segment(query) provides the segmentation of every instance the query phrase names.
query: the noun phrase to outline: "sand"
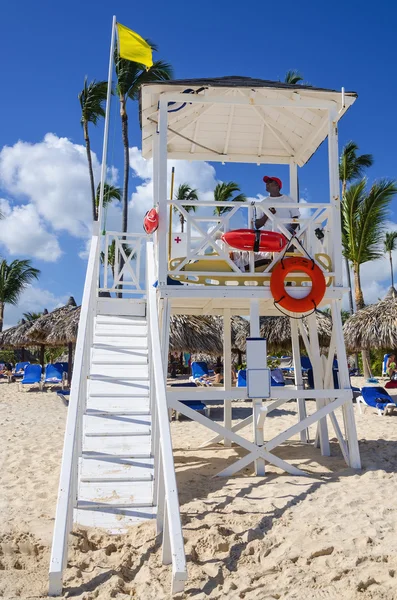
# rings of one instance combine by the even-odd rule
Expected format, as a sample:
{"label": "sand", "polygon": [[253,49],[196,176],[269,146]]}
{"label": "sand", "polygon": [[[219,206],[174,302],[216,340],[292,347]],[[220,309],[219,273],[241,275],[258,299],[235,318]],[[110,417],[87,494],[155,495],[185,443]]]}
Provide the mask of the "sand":
{"label": "sand", "polygon": [[[331,441],[332,457],[324,458],[311,446],[302,446],[294,440],[277,450],[277,454],[311,473],[307,478],[290,476],[269,465],[267,477],[253,477],[251,466],[230,479],[212,478],[214,474],[244,452],[219,446],[197,451],[198,445],[211,434],[199,425],[185,419],[171,424],[189,575],[185,593],[176,599],[286,599],[303,600],[340,599],[397,599],[397,512],[395,499],[397,486],[397,414],[381,418],[369,408],[364,414],[356,416],[363,468],[359,474],[347,468],[335,440]],[[0,596],[10,599],[46,597],[49,557],[62,449],[66,408],[53,392],[19,392],[17,385],[0,381],[0,491]],[[169,597],[170,567],[161,565],[161,552],[152,521],[131,529],[125,536],[109,536],[97,530],[77,530],[73,536],[65,578],[64,596],[87,600],[111,598],[149,600]],[[265,433],[269,437],[297,420],[295,403],[288,403],[267,421]],[[249,414],[249,403],[233,403],[234,418],[241,419]],[[211,410],[212,419],[222,420],[221,407]],[[309,402],[309,411],[314,410],[314,402]],[[250,436],[249,428],[242,433]]]}

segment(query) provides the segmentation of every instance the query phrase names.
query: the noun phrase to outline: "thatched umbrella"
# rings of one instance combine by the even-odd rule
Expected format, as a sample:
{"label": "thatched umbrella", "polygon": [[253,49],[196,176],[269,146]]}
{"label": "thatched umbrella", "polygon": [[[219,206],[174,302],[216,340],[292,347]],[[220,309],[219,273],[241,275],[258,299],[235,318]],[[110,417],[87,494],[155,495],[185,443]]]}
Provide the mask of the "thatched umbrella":
{"label": "thatched umbrella", "polygon": [[[40,345],[40,363],[43,364],[44,360],[44,345],[33,341],[27,336],[36,321],[32,320],[28,320],[22,319],[19,324],[4,331],[0,335],[0,347],[11,349],[22,349],[22,361],[23,359],[24,349],[28,346],[36,346]],[[44,309],[43,314],[44,315],[48,314],[47,309]]]}
{"label": "thatched umbrella", "polygon": [[[283,351],[291,351],[291,335],[290,318],[285,316],[268,316],[260,318],[260,336],[267,338],[267,345],[269,350],[274,352]],[[319,311],[316,311],[316,320],[320,346],[328,346],[331,337],[332,325],[331,317]],[[246,344],[246,337],[249,337],[249,323],[246,321],[245,329],[241,329],[236,341],[239,348],[245,350]],[[305,329],[308,333],[308,328],[305,319],[303,319]]]}
{"label": "thatched umbrella", "polygon": [[32,343],[50,345],[59,345],[68,344],[69,352],[69,366],[68,379],[70,383],[71,378],[72,360],[73,342],[63,337],[52,335],[54,331],[62,331],[65,323],[71,315],[77,308],[74,298],[70,297],[66,305],[38,318],[28,332],[27,335],[28,340]]}
{"label": "thatched umbrella", "polygon": [[[170,351],[179,352],[189,352],[195,354],[204,354],[210,356],[220,356],[223,352],[223,321],[222,317],[204,316],[178,315],[172,315],[170,325]],[[232,352],[241,352],[237,339],[245,328],[246,320],[239,317],[232,317]]]}
{"label": "thatched umbrella", "polygon": [[346,321],[343,328],[346,346],[352,351],[358,351],[364,349],[382,349],[387,350],[397,348],[397,292],[395,288],[391,287],[384,299],[375,304],[370,305],[358,311]]}

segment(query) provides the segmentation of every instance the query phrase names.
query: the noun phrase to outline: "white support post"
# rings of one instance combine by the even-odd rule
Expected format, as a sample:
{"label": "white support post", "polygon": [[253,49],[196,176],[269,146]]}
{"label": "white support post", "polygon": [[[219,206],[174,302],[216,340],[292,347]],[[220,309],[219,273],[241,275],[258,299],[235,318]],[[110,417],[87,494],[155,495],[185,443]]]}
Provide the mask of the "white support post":
{"label": "white support post", "polygon": [[[231,372],[231,313],[230,309],[225,309],[223,313],[223,334],[224,338],[223,343],[223,374],[225,390],[229,391],[232,389]],[[229,430],[232,428],[232,402],[230,398],[224,398],[224,427]],[[224,447],[231,447],[232,443],[230,439],[224,437]]]}
{"label": "white support post", "polygon": [[168,565],[172,563],[172,556],[170,540],[169,522],[168,519],[167,502],[165,498],[164,522],[163,525],[162,552],[162,564]]}
{"label": "white support post", "polygon": [[[103,208],[104,187],[106,178],[107,164],[107,152],[109,132],[110,114],[111,104],[112,82],[113,67],[116,23],[116,16],[113,16],[109,61],[108,74],[108,81],[106,105],[103,146],[102,159],[101,172],[100,191],[98,211],[98,219],[99,229],[101,227]],[[101,229],[97,232],[99,233]]]}
{"label": "white support post", "polygon": [[[324,385],[323,372],[323,367],[321,359],[317,328],[316,317],[314,313],[306,317],[307,318],[310,340],[311,356],[310,358],[313,370],[314,385],[315,389],[323,389]],[[330,456],[330,447],[326,417],[319,420],[318,428],[321,454],[324,456]],[[325,400],[322,398],[317,398],[316,403],[317,411],[325,406]]]}
{"label": "white support post", "polygon": [[335,109],[329,111],[328,136],[329,181],[330,191],[330,201],[332,209],[332,224],[333,228],[332,237],[333,242],[332,246],[333,250],[333,264],[335,275],[335,286],[343,286],[343,281],[342,268],[343,262],[341,236],[340,194],[339,169],[338,134],[337,125],[337,114]]}
{"label": "white support post", "polygon": [[[159,133],[156,133],[153,137],[152,144],[152,148],[153,162],[152,166],[153,170],[153,205],[158,207],[159,203],[159,138]],[[158,241],[158,235],[159,233],[158,230],[152,235],[156,241],[155,245],[156,251],[156,255],[157,267],[159,263],[159,255],[160,251]]]}
{"label": "white support post", "polygon": [[289,166],[290,188],[290,197],[297,202],[299,202],[299,198],[298,195],[299,191],[298,186],[298,172],[297,163],[295,162],[291,162]]}
{"label": "white support post", "polygon": [[[331,311],[333,323],[333,329],[338,362],[339,380],[341,389],[346,389],[351,390],[351,386],[347,363],[347,359],[342,327],[341,314],[341,301],[334,299],[331,303]],[[345,426],[345,433],[347,440],[349,452],[350,467],[357,469],[361,469],[361,463],[357,435],[353,406],[352,397],[349,401],[345,402],[342,407]]]}
{"label": "white support post", "polygon": [[[299,336],[298,325],[296,319],[290,317],[291,336],[293,359],[294,369],[295,385],[297,390],[304,390],[303,382],[301,364],[301,359],[299,341]],[[307,417],[306,410],[306,404],[304,398],[297,398],[298,418],[300,422]],[[307,443],[309,440],[309,434],[308,429],[305,429],[300,432],[300,437],[301,441]]]}
{"label": "white support post", "polygon": [[[260,314],[259,299],[252,299],[250,302],[250,337],[260,337]],[[257,426],[261,412],[263,401],[258,399],[252,399],[253,421],[253,430],[254,440],[257,445],[263,446],[263,427],[260,431]],[[265,461],[261,458],[257,458],[255,461],[255,474],[258,476],[265,476]]]}
{"label": "white support post", "polygon": [[157,535],[163,532],[164,521],[165,503],[165,492],[164,473],[161,455],[161,452],[158,458],[157,481],[157,494],[156,503],[157,507],[156,518],[156,533]]}
{"label": "white support post", "polygon": [[157,233],[158,251],[158,277],[159,285],[166,285],[167,280],[168,260],[168,253],[167,244],[168,234],[167,195],[167,121],[168,117],[167,110],[167,101],[162,98],[160,99],[159,122],[159,139],[158,172],[158,202],[159,224]]}

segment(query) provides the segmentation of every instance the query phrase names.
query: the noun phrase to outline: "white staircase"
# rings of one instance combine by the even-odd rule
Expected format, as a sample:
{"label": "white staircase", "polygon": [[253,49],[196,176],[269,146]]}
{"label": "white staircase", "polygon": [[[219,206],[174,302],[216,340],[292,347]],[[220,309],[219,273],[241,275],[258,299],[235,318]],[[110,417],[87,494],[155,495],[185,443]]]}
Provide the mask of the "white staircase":
{"label": "white staircase", "polygon": [[153,518],[157,512],[153,503],[153,466],[150,407],[149,400],[148,333],[146,316],[130,315],[97,315],[95,319],[87,391],[87,401],[82,421],[82,439],[78,469],[77,507],[74,512],[74,522],[86,526],[103,528],[115,533],[144,520]]}

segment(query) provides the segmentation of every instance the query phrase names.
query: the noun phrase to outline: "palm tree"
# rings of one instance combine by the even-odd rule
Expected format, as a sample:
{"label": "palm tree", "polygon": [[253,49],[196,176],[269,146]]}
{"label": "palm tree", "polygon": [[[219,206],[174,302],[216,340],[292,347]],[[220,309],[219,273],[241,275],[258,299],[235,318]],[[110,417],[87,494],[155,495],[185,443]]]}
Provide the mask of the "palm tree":
{"label": "palm tree", "polygon": [[302,74],[297,70],[288,70],[286,74],[284,79],[284,83],[291,85],[302,84],[304,84]]}
{"label": "palm tree", "polygon": [[[198,199],[197,189],[192,189],[187,183],[184,183],[179,186],[177,191],[173,198],[176,200],[195,201],[199,200]],[[184,230],[184,224],[186,220],[183,214],[179,211],[177,206],[173,207],[174,212],[178,213],[181,225],[181,232],[185,231]],[[188,205],[183,207],[186,212],[196,212],[197,207],[195,206]]]}
{"label": "palm tree", "polygon": [[106,102],[107,90],[107,82],[103,81],[97,82],[94,80],[88,84],[87,77],[85,77],[83,90],[79,93],[78,97],[82,111],[81,122],[83,128],[87,154],[92,200],[92,206],[93,220],[96,221],[98,217],[96,202],[95,188],[90,141],[88,130],[88,124],[97,125],[99,118],[104,117],[105,113],[104,103]]}
{"label": "palm tree", "polygon": [[389,253],[389,257],[391,273],[391,284],[394,288],[393,266],[392,257],[392,251],[396,250],[397,244],[397,231],[392,232],[386,232],[384,240],[384,252]]}
{"label": "palm tree", "polygon": [[9,304],[16,305],[21,294],[34,279],[38,279],[40,272],[38,269],[32,267],[30,260],[15,260],[8,265],[5,259],[0,262],[0,332],[2,331],[3,325],[5,304]]}
{"label": "palm tree", "polygon": [[29,322],[37,320],[37,319],[43,315],[43,313],[39,312],[25,312],[27,313],[23,313],[23,318],[27,321]]}
{"label": "palm tree", "polygon": [[[367,154],[357,155],[359,148],[355,142],[350,141],[343,147],[339,163],[339,178],[342,184],[342,205],[346,196],[347,183],[363,177],[366,169],[372,166],[374,161],[372,154]],[[344,252],[347,278],[349,290],[349,304],[350,314],[354,314],[353,299],[353,295],[351,281],[349,260]],[[344,226],[342,219],[342,230]],[[342,216],[343,214],[343,207],[342,209]]]}
{"label": "palm tree", "polygon": [[[238,184],[234,182],[224,182],[219,184],[215,187],[214,194],[214,200],[218,202],[245,202],[247,198],[243,193],[241,193],[233,197],[234,192],[240,192],[240,188]],[[216,206],[214,210],[214,215],[220,216],[225,213],[232,209],[227,207]]]}
{"label": "palm tree", "polygon": [[[115,200],[121,201],[121,189],[114,186],[105,182],[104,187],[103,206],[104,208]],[[97,187],[96,193],[95,200],[96,211],[98,211],[100,196],[100,182]]]}
{"label": "palm tree", "polygon": [[[108,247],[108,257],[107,264],[111,271],[114,279],[114,274],[116,254],[116,247],[114,239]],[[132,248],[127,244],[123,242],[122,246],[125,253],[128,258],[132,253]],[[101,264],[105,265],[105,253],[101,251],[100,258]],[[130,257],[133,261],[134,256]]]}
{"label": "palm tree", "polygon": [[357,155],[359,148],[355,142],[349,141],[342,150],[339,165],[339,177],[342,184],[342,198],[345,196],[347,183],[351,182],[364,176],[365,170],[373,165],[374,161],[372,154],[367,154]]}
{"label": "palm tree", "polygon": [[[362,264],[382,257],[380,243],[390,201],[397,192],[397,185],[395,181],[385,179],[374,183],[369,191],[366,190],[366,178],[352,184],[346,191],[342,205],[342,240],[345,256],[351,263],[353,268],[356,305],[358,310],[364,307],[364,299],[361,284],[360,272]],[[364,376],[369,377],[369,370],[367,352],[363,351],[363,360]]]}
{"label": "palm tree", "polygon": [[[172,70],[171,66],[163,61],[157,61],[147,70],[145,66],[119,57],[118,52],[116,47],[115,52],[115,65],[117,77],[117,92],[120,102],[120,113],[122,125],[122,137],[124,149],[124,170],[123,193],[123,202],[122,231],[126,233],[128,225],[128,194],[129,172],[129,150],[128,127],[128,117],[126,107],[127,99],[137,100],[139,96],[139,91],[142,84],[158,81],[170,80],[172,76]],[[157,50],[156,46],[147,40],[153,50]]]}

